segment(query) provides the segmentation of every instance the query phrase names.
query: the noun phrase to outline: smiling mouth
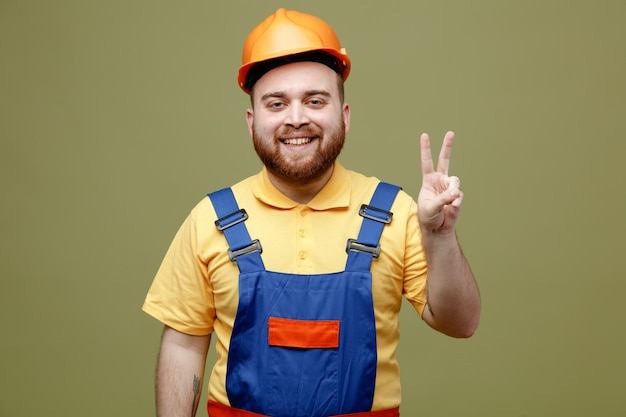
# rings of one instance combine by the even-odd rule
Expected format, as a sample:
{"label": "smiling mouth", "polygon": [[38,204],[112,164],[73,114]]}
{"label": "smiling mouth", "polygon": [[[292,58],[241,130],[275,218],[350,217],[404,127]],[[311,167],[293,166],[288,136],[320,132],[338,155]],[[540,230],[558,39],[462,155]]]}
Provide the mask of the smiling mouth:
{"label": "smiling mouth", "polygon": [[315,138],[308,137],[304,137],[302,138],[293,138],[283,139],[280,141],[284,144],[289,145],[305,145],[313,141],[314,139]]}

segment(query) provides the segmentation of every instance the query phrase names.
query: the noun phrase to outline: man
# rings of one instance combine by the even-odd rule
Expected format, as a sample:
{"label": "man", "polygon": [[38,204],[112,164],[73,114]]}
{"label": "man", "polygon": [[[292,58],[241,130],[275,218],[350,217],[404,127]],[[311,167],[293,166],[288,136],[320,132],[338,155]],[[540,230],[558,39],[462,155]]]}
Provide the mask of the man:
{"label": "man", "polygon": [[399,372],[395,352],[399,337],[398,315],[404,295],[429,326],[452,337],[470,337],[478,325],[480,306],[477,284],[456,240],[455,227],[463,198],[458,178],[447,175],[454,133],[445,136],[436,168],[433,163],[427,134],[421,137],[422,186],[417,203],[396,187],[345,169],[336,161],[350,126],[350,106],[344,102],[343,83],[350,72],[350,61],[332,29],[324,21],[307,14],[279,9],[253,30],[246,41],[238,80],[242,89],[251,96],[251,107],[245,115],[256,152],[265,166],[261,173],[210,195],[194,208],[173,240],[142,308],[165,324],[157,368],[157,416],[195,416],[203,383],[203,372],[211,334],[217,333],[217,361],[208,380],[209,416],[329,416],[346,415],[399,416],[400,394]]}

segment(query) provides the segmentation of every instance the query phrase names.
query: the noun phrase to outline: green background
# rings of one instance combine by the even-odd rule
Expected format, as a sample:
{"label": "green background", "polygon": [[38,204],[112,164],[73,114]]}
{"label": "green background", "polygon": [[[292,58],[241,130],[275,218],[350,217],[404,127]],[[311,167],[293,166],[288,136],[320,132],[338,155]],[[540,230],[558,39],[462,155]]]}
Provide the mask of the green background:
{"label": "green background", "polygon": [[401,359],[405,416],[626,416],[626,327],[624,318],[626,213],[623,169],[626,109],[626,2],[622,0],[470,1],[219,1],[22,1],[0,0],[0,193],[2,201],[0,252],[0,417],[43,416],[153,416],[153,376],[161,325],[140,311],[141,303],[171,238],[192,206],[210,190],[229,185],[260,170],[243,120],[248,100],[234,81],[247,31],[280,6],[316,14],[333,25],[352,58],[353,70],[345,89],[352,110],[352,126],[341,161],[348,167],[399,184],[416,198],[420,182],[418,136],[429,131],[437,148],[448,128],[457,132],[451,172],[461,177],[466,197],[458,229],[462,244],[478,279],[483,297],[482,325],[471,340],[454,340],[429,330],[406,303],[402,315]]}

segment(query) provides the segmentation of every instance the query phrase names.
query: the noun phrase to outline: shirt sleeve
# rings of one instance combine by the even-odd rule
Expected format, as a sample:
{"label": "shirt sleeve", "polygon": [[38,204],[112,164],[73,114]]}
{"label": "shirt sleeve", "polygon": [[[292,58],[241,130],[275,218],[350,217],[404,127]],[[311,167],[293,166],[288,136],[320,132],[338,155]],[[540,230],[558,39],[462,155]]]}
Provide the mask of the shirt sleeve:
{"label": "shirt sleeve", "polygon": [[194,335],[206,335],[212,333],[215,314],[215,307],[213,293],[207,271],[207,266],[202,260],[198,253],[198,246],[197,229],[194,219],[190,214],[183,223],[176,234],[161,264],[145,299],[142,309],[148,314],[167,325],[183,333]]}
{"label": "shirt sleeve", "polygon": [[427,262],[422,244],[422,238],[417,218],[417,204],[412,202],[407,224],[404,279],[403,286],[403,291],[404,295],[421,317],[422,316],[426,303]]}

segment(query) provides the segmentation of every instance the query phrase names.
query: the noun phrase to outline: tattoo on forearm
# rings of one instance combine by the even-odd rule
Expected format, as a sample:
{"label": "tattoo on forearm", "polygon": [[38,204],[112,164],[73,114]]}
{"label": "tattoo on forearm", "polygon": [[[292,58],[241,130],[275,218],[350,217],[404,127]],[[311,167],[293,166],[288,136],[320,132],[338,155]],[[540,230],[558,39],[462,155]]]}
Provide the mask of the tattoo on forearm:
{"label": "tattoo on forearm", "polygon": [[433,317],[435,316],[434,312],[430,303],[429,294],[430,296],[429,287],[427,284],[426,289],[426,294],[427,306],[430,312]]}
{"label": "tattoo on forearm", "polygon": [[201,392],[201,386],[202,382],[200,378],[194,374],[193,385],[193,391],[194,395],[192,407],[191,417],[195,417],[199,403]]}

